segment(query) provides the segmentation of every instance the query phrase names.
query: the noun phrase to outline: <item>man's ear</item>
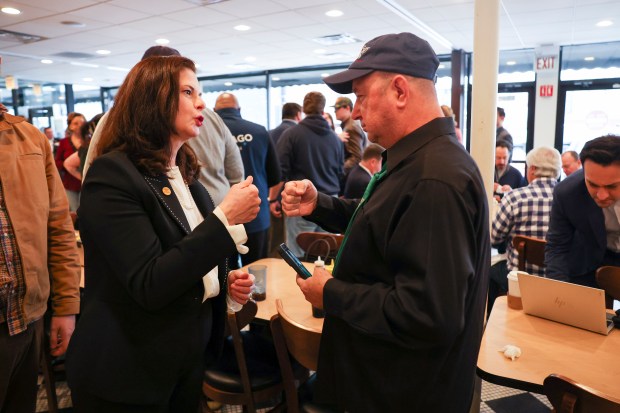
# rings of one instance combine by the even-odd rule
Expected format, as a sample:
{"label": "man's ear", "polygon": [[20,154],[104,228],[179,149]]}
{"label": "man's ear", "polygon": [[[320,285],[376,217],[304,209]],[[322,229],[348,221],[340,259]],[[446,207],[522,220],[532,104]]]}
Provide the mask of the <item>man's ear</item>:
{"label": "man's ear", "polygon": [[397,75],[392,78],[389,86],[390,92],[393,92],[396,99],[396,103],[397,107],[402,108],[406,107],[408,99],[410,98],[410,94],[409,83],[405,77],[401,75]]}

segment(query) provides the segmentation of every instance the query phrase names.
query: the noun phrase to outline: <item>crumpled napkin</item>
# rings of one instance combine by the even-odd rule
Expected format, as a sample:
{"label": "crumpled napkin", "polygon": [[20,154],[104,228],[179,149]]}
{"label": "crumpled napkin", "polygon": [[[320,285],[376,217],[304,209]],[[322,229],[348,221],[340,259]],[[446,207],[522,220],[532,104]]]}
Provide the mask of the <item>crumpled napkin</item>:
{"label": "crumpled napkin", "polygon": [[512,361],[521,356],[522,352],[520,348],[514,345],[508,344],[509,345],[505,345],[502,349],[498,350],[499,352],[503,352],[504,356]]}

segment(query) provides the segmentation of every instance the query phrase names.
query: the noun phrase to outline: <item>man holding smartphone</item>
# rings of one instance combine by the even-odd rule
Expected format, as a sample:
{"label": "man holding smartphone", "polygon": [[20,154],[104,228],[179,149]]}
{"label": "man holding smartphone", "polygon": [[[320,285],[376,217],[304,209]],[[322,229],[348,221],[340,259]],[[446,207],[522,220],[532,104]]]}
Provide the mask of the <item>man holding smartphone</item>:
{"label": "man holding smartphone", "polygon": [[360,121],[370,140],[384,147],[383,169],[372,178],[361,201],[339,199],[319,193],[309,180],[287,182],[282,195],[283,212],[289,216],[304,216],[330,231],[346,233],[332,275],[319,268],[307,281],[298,276],[297,282],[309,302],[325,311],[325,316],[314,401],[332,404],[349,412],[468,412],[473,398],[476,362],[482,333],[490,257],[488,208],[482,179],[474,161],[457,140],[452,119],[444,117],[437,100],[434,83],[438,60],[429,43],[409,33],[380,36],[365,44],[358,58],[347,70],[324,79],[328,86],[339,93],[355,93],[357,97],[352,116]]}

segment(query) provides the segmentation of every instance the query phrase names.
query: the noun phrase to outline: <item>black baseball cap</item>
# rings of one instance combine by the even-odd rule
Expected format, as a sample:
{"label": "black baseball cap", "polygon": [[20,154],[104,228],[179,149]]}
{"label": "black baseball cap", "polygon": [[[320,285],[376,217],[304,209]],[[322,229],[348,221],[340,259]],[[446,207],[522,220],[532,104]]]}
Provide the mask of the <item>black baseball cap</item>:
{"label": "black baseball cap", "polygon": [[352,92],[352,81],[375,71],[381,71],[402,74],[434,81],[439,61],[434,51],[428,42],[411,33],[403,32],[404,33],[383,35],[368,41],[362,48],[358,57],[346,70],[323,79],[326,84],[334,91],[345,94]]}

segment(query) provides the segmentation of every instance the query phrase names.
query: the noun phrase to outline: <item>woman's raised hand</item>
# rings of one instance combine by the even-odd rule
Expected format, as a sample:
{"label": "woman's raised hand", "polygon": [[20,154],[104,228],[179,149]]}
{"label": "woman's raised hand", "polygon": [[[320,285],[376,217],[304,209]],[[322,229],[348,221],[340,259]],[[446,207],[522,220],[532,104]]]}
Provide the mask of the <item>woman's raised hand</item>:
{"label": "woman's raised hand", "polygon": [[259,211],[261,201],[259,195],[257,187],[251,183],[253,182],[253,176],[248,176],[245,180],[232,186],[229,192],[219,206],[222,211],[225,215],[230,225],[242,224],[252,221],[257,215]]}

